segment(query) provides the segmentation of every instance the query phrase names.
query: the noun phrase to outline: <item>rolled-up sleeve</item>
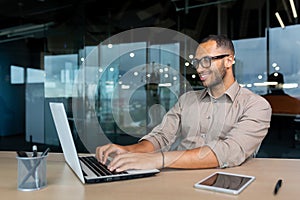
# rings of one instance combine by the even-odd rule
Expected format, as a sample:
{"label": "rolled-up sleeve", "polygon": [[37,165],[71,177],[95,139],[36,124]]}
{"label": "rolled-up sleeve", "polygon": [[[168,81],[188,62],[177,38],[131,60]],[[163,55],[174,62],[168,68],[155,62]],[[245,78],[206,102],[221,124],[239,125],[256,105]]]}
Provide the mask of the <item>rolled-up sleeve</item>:
{"label": "rolled-up sleeve", "polygon": [[[175,104],[166,114],[163,119],[161,123],[154,128],[151,132],[140,139],[140,140],[147,140],[151,142],[154,146],[156,150],[161,150],[166,151],[171,150],[178,149],[179,144],[185,144],[183,143],[192,144],[196,144],[193,146],[188,146],[191,147],[197,147],[204,142],[198,142],[199,138],[197,134],[199,131],[199,123],[201,120],[200,116],[202,115],[200,111],[201,109],[199,100],[206,93],[202,92],[189,91],[185,93],[179,97],[178,101]],[[188,147],[186,149],[190,149]]]}
{"label": "rolled-up sleeve", "polygon": [[247,98],[243,97],[242,103],[240,105],[242,108],[242,113],[237,119],[237,123],[234,124],[231,130],[222,137],[222,136],[217,140],[213,141],[209,141],[206,145],[210,147],[215,154],[218,160],[220,168],[236,166],[241,164],[249,157],[255,153],[260,146],[262,141],[266,135],[268,131],[270,124],[271,115],[272,111],[270,106],[268,102],[260,96],[256,95],[249,95]]}
{"label": "rolled-up sleeve", "polygon": [[181,111],[180,104],[180,99],[166,114],[163,119],[161,123],[154,128],[151,132],[140,139],[139,141],[146,140],[150,141],[154,146],[155,150],[162,150],[166,151],[169,150],[176,139],[176,135],[180,126],[180,109]]}

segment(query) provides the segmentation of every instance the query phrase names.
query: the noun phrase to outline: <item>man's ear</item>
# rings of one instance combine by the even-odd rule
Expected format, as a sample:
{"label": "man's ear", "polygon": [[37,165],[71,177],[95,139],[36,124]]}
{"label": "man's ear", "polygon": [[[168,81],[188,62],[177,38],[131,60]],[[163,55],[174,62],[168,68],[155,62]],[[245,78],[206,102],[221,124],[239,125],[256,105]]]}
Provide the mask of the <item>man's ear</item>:
{"label": "man's ear", "polygon": [[234,63],[235,65],[235,60],[233,56],[229,56],[229,58],[228,56],[225,62],[226,69],[227,68],[228,68],[232,66]]}

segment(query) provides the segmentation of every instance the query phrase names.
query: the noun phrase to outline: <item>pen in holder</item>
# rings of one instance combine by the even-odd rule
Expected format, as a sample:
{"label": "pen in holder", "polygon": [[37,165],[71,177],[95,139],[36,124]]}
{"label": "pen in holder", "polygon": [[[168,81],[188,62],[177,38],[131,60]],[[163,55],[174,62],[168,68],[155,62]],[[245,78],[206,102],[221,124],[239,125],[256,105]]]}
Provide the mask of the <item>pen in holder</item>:
{"label": "pen in holder", "polygon": [[45,187],[46,187],[47,183],[46,171],[47,163],[47,152],[46,154],[37,153],[39,154],[35,157],[30,157],[20,156],[19,153],[17,157],[18,163],[18,190],[25,191],[32,191],[41,189]]}

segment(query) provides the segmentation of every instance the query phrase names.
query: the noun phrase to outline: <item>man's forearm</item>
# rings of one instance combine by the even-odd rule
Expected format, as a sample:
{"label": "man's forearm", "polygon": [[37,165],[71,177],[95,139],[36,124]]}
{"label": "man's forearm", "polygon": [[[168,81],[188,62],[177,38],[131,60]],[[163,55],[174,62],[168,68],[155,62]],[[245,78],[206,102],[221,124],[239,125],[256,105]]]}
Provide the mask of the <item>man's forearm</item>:
{"label": "man's forearm", "polygon": [[205,168],[214,168],[219,166],[218,160],[217,159],[214,153],[210,148],[205,146],[205,147],[198,148],[190,150],[182,151],[164,152],[164,159],[165,167],[174,168],[198,169]]}
{"label": "man's forearm", "polygon": [[[173,168],[191,169],[195,169],[214,168],[219,166],[218,160],[217,159],[214,153],[209,147],[205,146],[204,147],[183,151],[179,151],[163,152],[164,156],[160,158],[165,160],[161,162],[164,163],[164,167]],[[130,152],[141,153],[149,153],[154,152],[154,145],[150,142],[146,140],[142,140],[141,142],[131,145],[126,146],[126,150]]]}
{"label": "man's forearm", "polygon": [[130,152],[141,153],[147,153],[154,152],[154,145],[150,142],[146,140],[143,140],[138,143],[131,145],[126,146],[126,150]]}

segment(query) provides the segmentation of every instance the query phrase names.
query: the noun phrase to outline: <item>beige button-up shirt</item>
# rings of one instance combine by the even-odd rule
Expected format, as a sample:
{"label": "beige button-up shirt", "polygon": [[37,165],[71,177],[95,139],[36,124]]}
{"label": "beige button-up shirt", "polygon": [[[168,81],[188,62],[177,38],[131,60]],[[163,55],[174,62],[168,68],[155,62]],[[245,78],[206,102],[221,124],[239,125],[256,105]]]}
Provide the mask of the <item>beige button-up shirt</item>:
{"label": "beige button-up shirt", "polygon": [[245,88],[240,87],[236,81],[221,97],[216,99],[211,96],[209,90],[205,89],[200,91],[193,91],[185,93],[179,98],[177,103],[166,113],[161,123],[157,126],[148,134],[141,139],[150,141],[154,146],[156,150],[161,149],[165,151],[170,150],[184,150],[196,148],[206,145],[210,147],[215,154],[221,168],[240,165],[257,150],[268,131],[270,124],[272,110],[269,104],[265,99]]}

